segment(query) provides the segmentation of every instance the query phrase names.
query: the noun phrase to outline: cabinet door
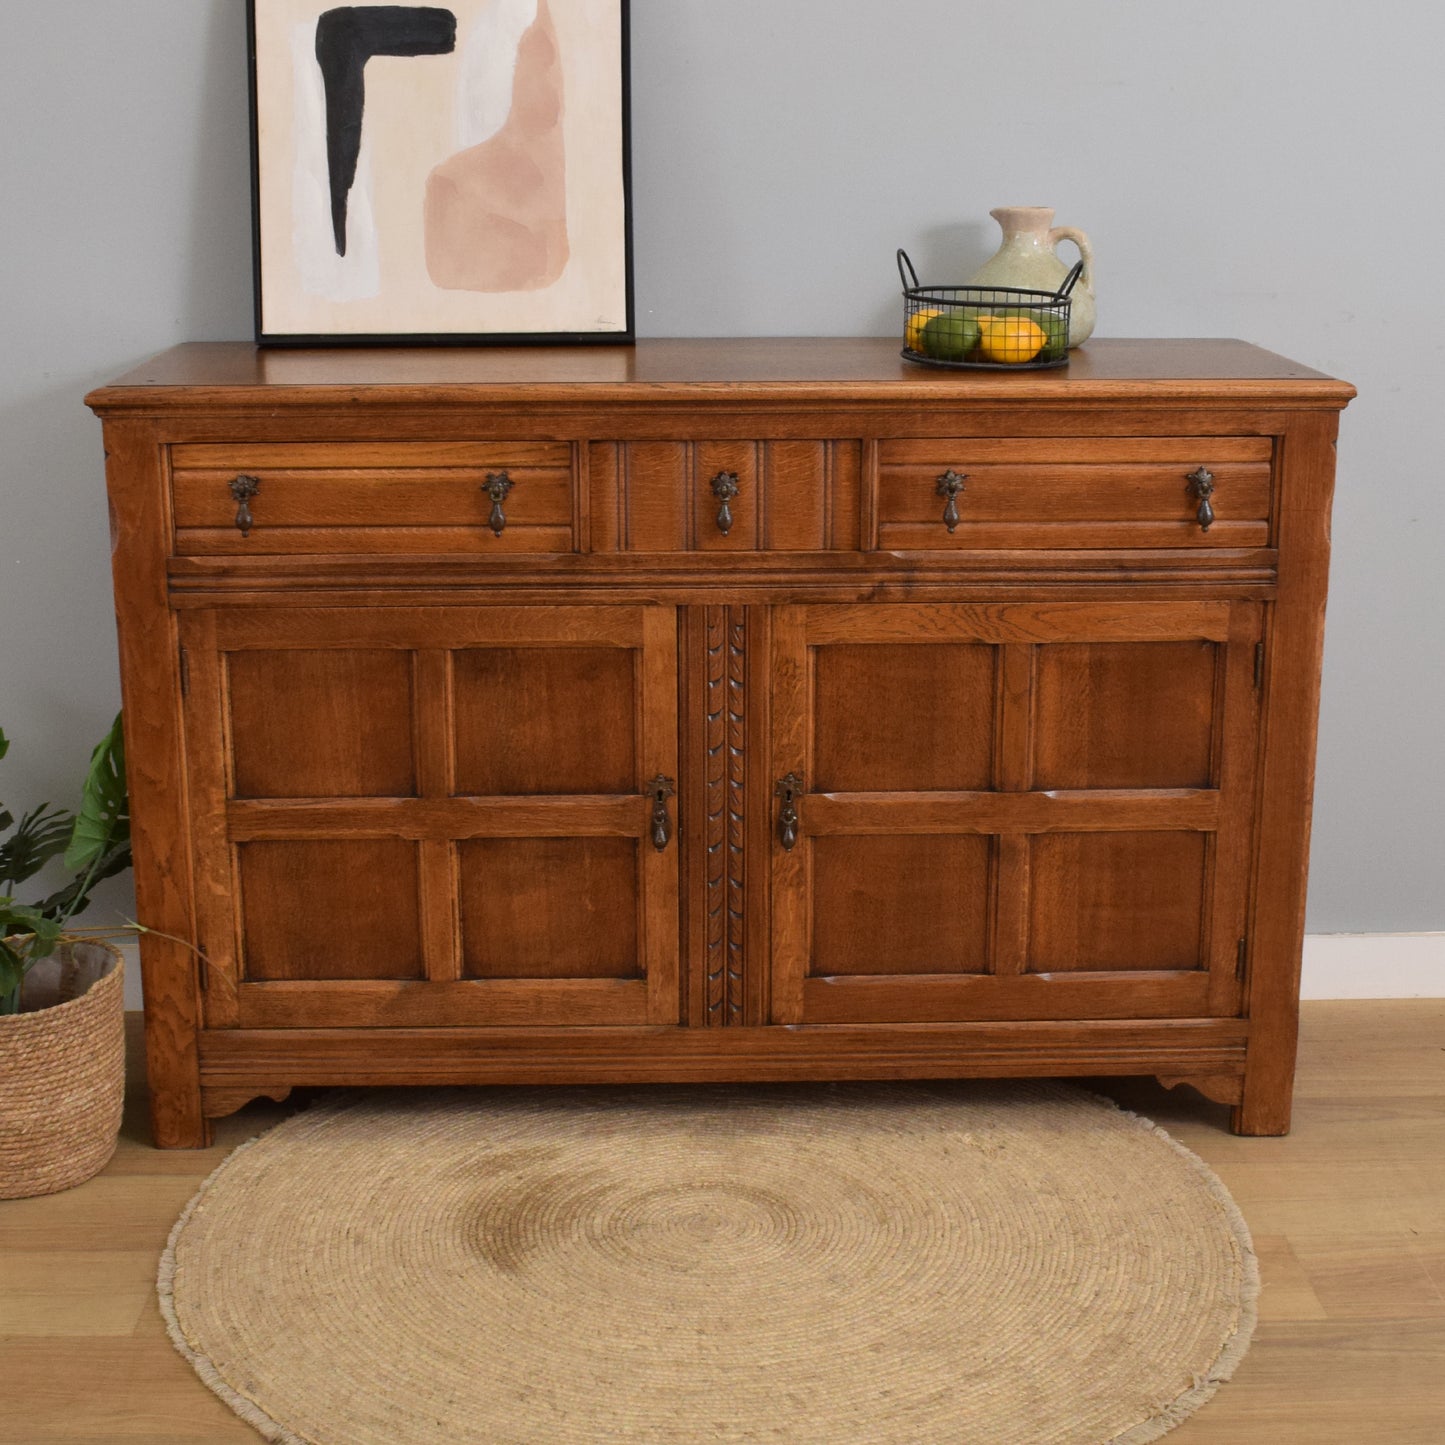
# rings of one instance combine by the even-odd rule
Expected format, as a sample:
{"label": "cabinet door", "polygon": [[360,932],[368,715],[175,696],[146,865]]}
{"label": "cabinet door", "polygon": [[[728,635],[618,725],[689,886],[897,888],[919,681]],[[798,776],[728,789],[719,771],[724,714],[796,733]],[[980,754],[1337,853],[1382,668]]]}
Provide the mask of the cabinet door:
{"label": "cabinet door", "polygon": [[368,609],[231,608],[185,615],[186,723],[199,937],[207,958],[206,1018],[209,1027],[653,1024],[678,1021],[678,877],[673,784],[677,771],[676,613],[668,607]]}
{"label": "cabinet door", "polygon": [[1244,956],[1257,728],[1256,657],[1262,610],[1250,602],[806,606],[777,609],[773,621],[772,776],[796,788],[796,842],[785,847],[782,796],[774,798],[772,1016],[779,1023],[1173,1017],[1235,1014],[1240,1007],[1239,967]]}

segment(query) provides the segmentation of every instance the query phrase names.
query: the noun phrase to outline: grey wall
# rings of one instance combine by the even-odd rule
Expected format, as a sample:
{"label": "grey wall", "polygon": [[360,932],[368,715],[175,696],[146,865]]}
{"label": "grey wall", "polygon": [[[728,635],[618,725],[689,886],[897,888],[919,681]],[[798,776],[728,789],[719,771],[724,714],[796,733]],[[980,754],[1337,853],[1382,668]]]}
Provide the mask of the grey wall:
{"label": "grey wall", "polygon": [[[1445,498],[1434,428],[1445,397],[1445,292],[1442,288],[1445,9],[1422,0],[1365,6],[1342,0],[1032,0],[791,0],[633,0],[634,207],[640,335],[893,333],[898,317],[892,250],[904,243],[929,278],[961,277],[992,251],[992,205],[1049,204],[1096,243],[1101,335],[1239,335],[1356,382],[1362,395],[1343,417],[1309,925],[1320,932],[1445,929],[1445,751],[1442,747]],[[0,771],[0,795],[12,804],[71,799],[88,751],[117,705],[99,424],[80,405],[86,389],[177,340],[249,336],[251,263],[243,0],[47,0],[43,7],[5,3],[0,65],[0,678],[0,721],[15,745]],[[96,911],[116,915],[131,905],[119,884]]]}

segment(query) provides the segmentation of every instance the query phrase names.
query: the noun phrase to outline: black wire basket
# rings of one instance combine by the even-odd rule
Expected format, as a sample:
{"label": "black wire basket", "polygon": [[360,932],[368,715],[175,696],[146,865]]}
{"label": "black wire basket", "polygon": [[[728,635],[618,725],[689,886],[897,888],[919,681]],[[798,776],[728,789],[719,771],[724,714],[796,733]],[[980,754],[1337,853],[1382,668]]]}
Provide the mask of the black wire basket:
{"label": "black wire basket", "polygon": [[1011,370],[1052,368],[1067,365],[1072,290],[1082,272],[1082,261],[1073,266],[1057,292],[1011,287],[922,285],[904,249],[896,252],[904,299],[904,359],[927,366]]}

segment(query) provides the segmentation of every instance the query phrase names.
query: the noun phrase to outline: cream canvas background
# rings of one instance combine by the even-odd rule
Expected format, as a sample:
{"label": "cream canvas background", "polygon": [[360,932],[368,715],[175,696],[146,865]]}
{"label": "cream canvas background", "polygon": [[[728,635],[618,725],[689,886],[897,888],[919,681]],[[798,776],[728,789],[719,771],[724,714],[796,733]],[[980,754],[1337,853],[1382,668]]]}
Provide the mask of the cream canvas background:
{"label": "cream canvas background", "polygon": [[[320,76],[297,78],[296,61],[315,58],[305,43],[322,8],[317,0],[257,0],[256,34],[262,221],[263,329],[267,334],[508,333],[622,330],[626,324],[624,212],[620,118],[622,101],[619,8],[615,0],[548,0],[563,62],[564,132],[570,259],[559,281],[541,290],[511,293],[481,293],[437,288],[428,277],[423,251],[422,198],[430,169],[460,149],[455,116],[466,37],[489,8],[489,0],[451,0],[447,7],[458,18],[457,47],[452,54],[409,58],[376,57],[365,66],[366,102],[361,155],[350,205],[357,221],[368,211],[376,222],[380,243],[374,249],[363,242],[364,224],[350,227],[363,252],[331,259],[330,272],[345,284],[361,274],[345,299],[334,299],[306,285],[296,255],[298,191],[293,138],[318,119],[304,102],[321,100]],[[324,142],[319,155],[324,180]]]}
{"label": "cream canvas background", "polygon": [[[1438,146],[1445,131],[1445,7],[1422,0],[1363,7],[1348,0],[1034,0],[894,0],[632,0],[632,100],[638,334],[644,335],[894,334],[899,314],[893,249],[905,244],[924,273],[968,275],[995,247],[992,205],[1042,202],[1091,234],[1098,254],[1100,336],[1241,336],[1356,383],[1361,394],[1342,417],[1308,914],[1312,933],[1427,933],[1445,928],[1445,628],[1445,499],[1435,421],[1445,392],[1445,294],[1435,285],[1445,224]],[[15,744],[0,768],[0,795],[13,807],[73,799],[89,751],[118,706],[100,425],[80,404],[84,392],[175,341],[249,337],[252,305],[244,4],[235,0],[52,0],[8,8],[0,66],[0,164],[6,220],[0,258],[0,721]],[[1372,949],[1371,986],[1445,992],[1438,934],[1396,985],[1393,944]],[[132,908],[126,883],[104,892],[91,922]]]}

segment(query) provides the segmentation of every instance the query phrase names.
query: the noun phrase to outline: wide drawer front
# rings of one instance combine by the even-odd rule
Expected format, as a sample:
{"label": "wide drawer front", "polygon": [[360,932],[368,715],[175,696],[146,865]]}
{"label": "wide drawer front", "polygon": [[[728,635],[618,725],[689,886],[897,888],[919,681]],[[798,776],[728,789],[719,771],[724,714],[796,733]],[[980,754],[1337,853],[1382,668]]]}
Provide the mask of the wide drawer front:
{"label": "wide drawer front", "polygon": [[878,547],[885,550],[1004,548],[1234,548],[1267,546],[1270,539],[1273,443],[1268,437],[1102,438],[897,439],[880,442],[877,512]]}
{"label": "wide drawer front", "polygon": [[390,443],[188,444],[171,447],[176,552],[195,555],[386,553],[494,555],[570,552],[575,549],[573,448],[566,443]]}

